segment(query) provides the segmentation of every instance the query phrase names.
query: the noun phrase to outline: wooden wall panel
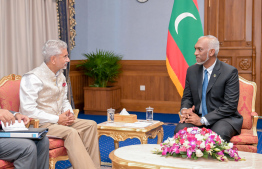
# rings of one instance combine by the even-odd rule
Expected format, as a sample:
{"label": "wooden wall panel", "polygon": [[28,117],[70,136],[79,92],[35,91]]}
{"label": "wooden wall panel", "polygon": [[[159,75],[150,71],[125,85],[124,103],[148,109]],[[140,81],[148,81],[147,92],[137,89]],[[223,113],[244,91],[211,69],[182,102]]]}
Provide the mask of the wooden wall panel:
{"label": "wooden wall panel", "polygon": [[[146,107],[152,106],[155,112],[164,113],[177,113],[180,108],[180,101],[181,99],[174,85],[170,79],[166,68],[165,61],[139,60],[124,60],[121,61],[123,73],[120,76],[116,85],[121,86],[121,103],[122,107],[130,111],[140,111],[144,112]],[[145,91],[140,91],[140,85],[145,85]]]}
{"label": "wooden wall panel", "polygon": [[[149,60],[150,61],[138,60],[133,61],[129,60],[121,60],[122,68],[122,72],[119,78],[115,84],[121,86],[121,108],[125,108],[129,111],[136,111],[145,112],[145,108],[150,106],[154,108],[154,112],[163,113],[178,113],[180,107],[180,103],[181,99],[174,85],[169,77],[164,60],[160,61],[154,60],[155,61]],[[88,82],[92,81],[88,77],[84,76],[83,71],[76,69],[75,66],[80,61],[72,61],[71,64],[70,76],[71,80],[74,99],[75,103],[77,103],[76,108],[83,110],[84,96],[83,87],[88,86]],[[140,85],[145,85],[145,91],[140,91]]]}
{"label": "wooden wall panel", "polygon": [[245,8],[246,5],[244,0],[227,0],[223,2],[225,3],[224,7],[224,11],[223,12],[224,16],[223,18],[221,17],[223,24],[225,28],[223,29],[224,31],[224,41],[241,41],[245,40],[245,16],[245,12],[242,11],[246,11]]}

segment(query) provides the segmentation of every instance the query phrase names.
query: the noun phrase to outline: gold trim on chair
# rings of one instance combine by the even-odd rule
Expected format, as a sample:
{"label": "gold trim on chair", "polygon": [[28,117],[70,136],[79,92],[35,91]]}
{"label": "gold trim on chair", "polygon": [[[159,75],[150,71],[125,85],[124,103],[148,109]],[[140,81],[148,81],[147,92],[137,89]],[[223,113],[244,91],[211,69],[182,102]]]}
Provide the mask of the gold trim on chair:
{"label": "gold trim on chair", "polygon": [[69,159],[69,157],[67,156],[58,156],[60,157],[53,158],[49,158],[49,169],[55,169],[55,165],[57,161],[64,161]]}
{"label": "gold trim on chair", "polygon": [[11,80],[15,81],[16,80],[20,80],[22,77],[20,75],[10,74],[7,76],[3,77],[0,81],[0,87],[3,86],[6,82]]}

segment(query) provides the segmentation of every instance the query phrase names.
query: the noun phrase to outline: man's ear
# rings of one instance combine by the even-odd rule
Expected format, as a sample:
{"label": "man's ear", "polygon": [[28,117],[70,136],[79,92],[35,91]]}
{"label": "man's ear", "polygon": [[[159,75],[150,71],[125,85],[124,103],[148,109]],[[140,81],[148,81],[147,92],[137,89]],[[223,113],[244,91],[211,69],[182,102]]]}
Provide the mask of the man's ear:
{"label": "man's ear", "polygon": [[215,49],[211,49],[210,51],[209,49],[209,56],[214,56],[215,54]]}
{"label": "man's ear", "polygon": [[51,56],[50,58],[50,62],[53,64],[55,64],[56,56]]}

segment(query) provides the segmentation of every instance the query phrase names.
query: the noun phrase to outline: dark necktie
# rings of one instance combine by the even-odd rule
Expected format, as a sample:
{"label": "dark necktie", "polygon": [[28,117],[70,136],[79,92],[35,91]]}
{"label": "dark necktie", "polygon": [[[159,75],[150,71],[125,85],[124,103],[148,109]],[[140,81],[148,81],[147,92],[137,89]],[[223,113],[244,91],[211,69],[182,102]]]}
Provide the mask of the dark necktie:
{"label": "dark necktie", "polygon": [[204,80],[202,86],[202,116],[205,116],[208,112],[207,113],[206,98],[206,92],[208,84],[208,72],[209,71],[205,70]]}

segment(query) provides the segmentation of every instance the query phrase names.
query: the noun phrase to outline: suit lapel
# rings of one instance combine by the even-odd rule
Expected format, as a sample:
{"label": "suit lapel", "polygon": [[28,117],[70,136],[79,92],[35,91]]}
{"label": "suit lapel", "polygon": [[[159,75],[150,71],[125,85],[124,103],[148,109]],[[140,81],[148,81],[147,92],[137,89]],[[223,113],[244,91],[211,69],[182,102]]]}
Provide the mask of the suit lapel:
{"label": "suit lapel", "polygon": [[220,68],[220,66],[221,64],[219,60],[217,58],[217,62],[214,68],[210,77],[207,89],[207,92],[205,93],[208,93],[218,78],[220,74],[220,70],[219,72]]}
{"label": "suit lapel", "polygon": [[197,78],[195,78],[200,80],[197,80],[198,84],[198,90],[199,98],[201,101],[202,95],[202,89],[203,75],[203,66],[199,66],[199,68],[197,74]]}

